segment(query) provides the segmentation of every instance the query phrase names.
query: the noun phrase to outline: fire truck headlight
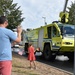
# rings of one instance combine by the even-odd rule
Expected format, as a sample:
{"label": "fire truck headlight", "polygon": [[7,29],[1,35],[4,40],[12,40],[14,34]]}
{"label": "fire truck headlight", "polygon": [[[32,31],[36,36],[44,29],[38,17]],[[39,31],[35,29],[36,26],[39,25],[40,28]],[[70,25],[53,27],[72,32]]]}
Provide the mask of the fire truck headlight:
{"label": "fire truck headlight", "polygon": [[53,47],[54,46],[57,44],[53,43]]}

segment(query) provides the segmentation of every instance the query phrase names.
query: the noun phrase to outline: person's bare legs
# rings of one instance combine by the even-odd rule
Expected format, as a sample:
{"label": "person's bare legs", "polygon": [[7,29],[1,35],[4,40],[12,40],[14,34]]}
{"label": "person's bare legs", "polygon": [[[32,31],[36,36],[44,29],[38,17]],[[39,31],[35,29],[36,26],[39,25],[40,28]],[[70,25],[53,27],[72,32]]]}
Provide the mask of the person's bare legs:
{"label": "person's bare legs", "polygon": [[36,68],[36,64],[34,60],[33,62],[35,70]]}
{"label": "person's bare legs", "polygon": [[32,68],[32,61],[30,61],[30,68]]}

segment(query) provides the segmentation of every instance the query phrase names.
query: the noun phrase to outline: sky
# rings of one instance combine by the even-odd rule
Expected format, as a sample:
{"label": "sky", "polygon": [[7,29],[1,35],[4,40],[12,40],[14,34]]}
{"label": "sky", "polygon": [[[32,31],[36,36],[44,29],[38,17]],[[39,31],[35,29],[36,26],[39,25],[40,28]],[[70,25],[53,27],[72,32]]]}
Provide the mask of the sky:
{"label": "sky", "polygon": [[[34,29],[45,25],[44,22],[45,19],[48,25],[49,24],[53,22],[54,21],[58,21],[59,19],[59,14],[62,10],[63,11],[64,6],[65,2],[65,0],[13,0],[13,3],[19,3],[16,5],[18,6],[16,7],[21,6],[20,9],[22,12],[23,13],[22,16],[23,17],[25,18],[23,22],[21,24],[23,29],[25,29],[25,30],[29,28]],[[68,0],[68,4],[67,7],[70,7],[71,3],[75,1],[75,0]],[[45,18],[46,19],[43,18],[44,16]]]}

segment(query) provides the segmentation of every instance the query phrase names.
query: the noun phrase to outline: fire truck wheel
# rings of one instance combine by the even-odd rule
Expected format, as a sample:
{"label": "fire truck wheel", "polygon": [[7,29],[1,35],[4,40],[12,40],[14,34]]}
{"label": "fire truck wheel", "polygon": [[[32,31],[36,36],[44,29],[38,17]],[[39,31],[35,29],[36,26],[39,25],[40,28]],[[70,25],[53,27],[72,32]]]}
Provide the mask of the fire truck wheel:
{"label": "fire truck wheel", "polygon": [[67,55],[70,61],[73,61],[74,59],[74,53],[69,54]]}
{"label": "fire truck wheel", "polygon": [[43,53],[44,58],[47,60],[52,60],[52,53],[49,45],[47,45],[49,44],[45,45]]}

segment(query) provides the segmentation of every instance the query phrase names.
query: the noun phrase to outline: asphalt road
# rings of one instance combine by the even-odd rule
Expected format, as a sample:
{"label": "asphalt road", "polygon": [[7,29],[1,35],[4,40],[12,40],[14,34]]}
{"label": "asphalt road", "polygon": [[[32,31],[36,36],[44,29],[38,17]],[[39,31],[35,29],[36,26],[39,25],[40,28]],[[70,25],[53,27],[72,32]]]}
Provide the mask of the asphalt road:
{"label": "asphalt road", "polygon": [[74,67],[73,69],[74,65],[73,61],[69,61],[68,59],[68,61],[64,61],[56,60],[52,62],[50,61],[45,60],[40,57],[37,57],[37,61],[50,65],[61,69],[69,72],[73,73]]}

